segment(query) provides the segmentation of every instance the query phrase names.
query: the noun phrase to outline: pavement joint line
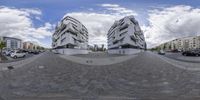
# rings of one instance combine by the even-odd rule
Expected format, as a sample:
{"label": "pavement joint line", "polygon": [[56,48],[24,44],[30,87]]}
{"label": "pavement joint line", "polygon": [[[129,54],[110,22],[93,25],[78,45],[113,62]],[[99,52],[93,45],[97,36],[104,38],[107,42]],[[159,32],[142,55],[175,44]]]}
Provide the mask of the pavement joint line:
{"label": "pavement joint line", "polygon": [[[200,71],[200,67],[200,65],[199,64],[196,66],[199,66],[199,67],[192,67],[194,68],[188,67],[190,66],[192,66],[196,64],[194,63],[189,63],[178,61],[172,59],[162,56],[156,54],[151,52],[151,54],[153,54],[160,58],[164,61],[165,61],[170,64],[171,64],[176,67],[181,69],[193,71]],[[181,65],[180,63],[185,64],[185,65]],[[188,66],[187,68],[186,65],[187,63],[188,65]]]}

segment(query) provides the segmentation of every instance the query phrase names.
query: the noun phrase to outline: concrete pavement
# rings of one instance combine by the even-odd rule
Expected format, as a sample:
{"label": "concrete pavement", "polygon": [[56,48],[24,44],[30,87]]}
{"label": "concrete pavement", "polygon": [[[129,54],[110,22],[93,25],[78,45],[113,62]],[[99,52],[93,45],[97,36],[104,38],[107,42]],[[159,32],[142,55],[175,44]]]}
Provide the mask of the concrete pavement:
{"label": "concrete pavement", "polygon": [[87,100],[196,100],[200,100],[200,82],[199,75],[200,77],[200,72],[196,71],[192,71],[178,68],[155,55],[148,52],[144,52],[140,54],[136,57],[129,59],[120,63],[108,65],[86,65],[77,63],[64,59],[53,53],[47,52],[33,61],[19,68],[15,69],[11,71],[5,71],[1,72],[0,91],[1,96],[10,100],[46,100],[52,100],[49,98],[59,98],[56,100],[74,100],[78,99]]}
{"label": "concrete pavement", "polygon": [[[59,55],[59,57],[63,58],[70,61],[81,64],[90,65],[109,65],[123,62],[124,61],[131,59],[138,56],[137,54],[131,55],[111,55],[107,56],[107,54],[103,53],[100,53],[96,54],[90,54],[83,56],[85,55],[76,55],[72,56],[68,55]],[[90,56],[92,57],[89,57]]]}

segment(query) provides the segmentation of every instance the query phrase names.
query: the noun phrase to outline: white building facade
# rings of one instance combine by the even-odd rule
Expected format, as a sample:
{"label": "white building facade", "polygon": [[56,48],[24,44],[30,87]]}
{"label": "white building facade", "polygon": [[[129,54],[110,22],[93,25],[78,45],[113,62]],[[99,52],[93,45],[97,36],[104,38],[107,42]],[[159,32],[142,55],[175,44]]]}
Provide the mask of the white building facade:
{"label": "white building facade", "polygon": [[17,38],[9,37],[1,36],[0,39],[1,41],[5,42],[6,46],[5,48],[8,49],[22,49],[23,43],[22,45],[22,40]]}
{"label": "white building facade", "polygon": [[175,39],[171,41],[164,43],[158,46],[162,49],[168,51],[176,50],[183,51],[198,49],[200,49],[200,36],[193,36],[195,37],[190,36],[192,37],[187,37]]}
{"label": "white building facade", "polygon": [[137,53],[145,49],[146,49],[146,44],[145,40],[144,35],[139,25],[138,21],[135,20],[134,16],[128,16],[123,18],[118,21],[115,21],[114,23],[109,30],[107,35],[108,47],[108,53],[117,54],[132,54]]}
{"label": "white building facade", "polygon": [[88,52],[88,31],[87,29],[82,23],[75,19],[69,16],[66,16],[60,21],[56,27],[55,32],[52,37],[52,48],[55,50],[53,51],[59,53],[64,54],[87,54]]}

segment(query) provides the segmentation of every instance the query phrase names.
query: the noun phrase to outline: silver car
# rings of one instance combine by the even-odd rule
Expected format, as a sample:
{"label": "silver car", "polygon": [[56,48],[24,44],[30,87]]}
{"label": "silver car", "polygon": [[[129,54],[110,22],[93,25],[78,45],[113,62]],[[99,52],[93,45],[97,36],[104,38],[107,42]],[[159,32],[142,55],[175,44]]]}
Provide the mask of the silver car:
{"label": "silver car", "polygon": [[25,57],[26,55],[27,54],[19,50],[15,50],[12,54],[11,52],[11,57],[14,58]]}

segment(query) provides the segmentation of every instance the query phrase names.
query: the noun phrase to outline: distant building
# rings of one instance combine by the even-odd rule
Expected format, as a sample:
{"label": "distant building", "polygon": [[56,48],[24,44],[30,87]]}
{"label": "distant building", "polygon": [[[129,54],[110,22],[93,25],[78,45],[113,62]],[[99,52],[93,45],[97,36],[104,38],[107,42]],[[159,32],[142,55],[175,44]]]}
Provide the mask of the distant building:
{"label": "distant building", "polygon": [[34,44],[30,42],[23,42],[23,49],[33,50],[33,46]]}
{"label": "distant building", "polygon": [[158,46],[158,47],[167,51],[177,50],[182,51],[197,49],[200,49],[200,36],[195,36],[193,37],[187,37],[175,39],[171,41],[164,43]]}
{"label": "distant building", "polygon": [[94,44],[94,51],[98,51],[98,45]]}
{"label": "distant building", "polygon": [[9,37],[1,36],[0,39],[1,41],[5,42],[6,46],[5,48],[8,49],[22,49],[22,40],[17,38]]}
{"label": "distant building", "polygon": [[61,21],[56,27],[55,31],[52,37],[52,47],[54,50],[56,52],[64,54],[76,54],[81,53],[79,54],[85,53],[89,53],[87,52],[88,46],[88,31],[87,29],[82,23],[75,19],[69,16],[65,16]]}
{"label": "distant building", "polygon": [[40,50],[44,48],[45,47],[42,47],[36,44],[29,41],[25,42],[23,42],[23,49],[30,50]]}
{"label": "distant building", "polygon": [[142,49],[146,49],[146,43],[144,37],[144,35],[138,23],[139,22],[135,20],[134,16],[128,16],[121,19],[119,21],[115,21],[114,23],[109,30],[107,35],[108,43],[108,53],[126,54],[132,54],[136,52],[134,51],[140,51]]}

